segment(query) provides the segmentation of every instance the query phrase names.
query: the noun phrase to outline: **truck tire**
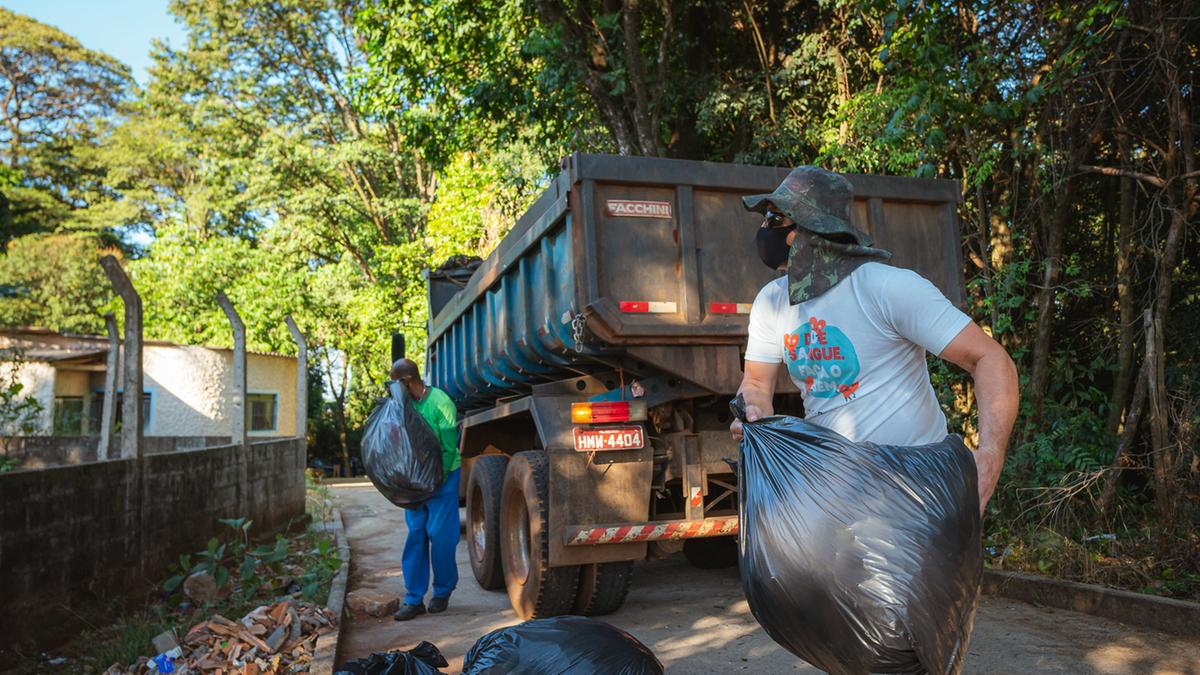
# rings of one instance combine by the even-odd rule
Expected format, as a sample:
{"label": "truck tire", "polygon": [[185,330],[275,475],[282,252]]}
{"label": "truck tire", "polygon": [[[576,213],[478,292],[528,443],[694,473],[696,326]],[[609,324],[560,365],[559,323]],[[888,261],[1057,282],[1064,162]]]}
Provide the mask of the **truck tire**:
{"label": "truck tire", "polygon": [[736,537],[730,536],[690,539],[685,540],[683,546],[683,554],[690,564],[701,569],[718,569],[731,567],[738,564],[738,550]]}
{"label": "truck tire", "polygon": [[472,570],[480,587],[487,590],[497,590],[505,587],[504,576],[500,560],[500,509],[501,495],[508,458],[504,455],[484,455],[475,459],[471,466],[466,493],[466,530],[467,546]]}
{"label": "truck tire", "polygon": [[528,451],[515,454],[510,460],[505,474],[501,498],[500,538],[502,567],[510,602],[518,617],[525,620],[567,614],[573,609],[579,578],[579,566],[551,567],[549,563],[548,488],[549,463],[545,451]]}
{"label": "truck tire", "polygon": [[622,606],[630,587],[633,574],[633,561],[622,561],[618,562],[585,564],[580,566],[579,585],[572,614],[586,616],[599,616],[613,613]]}

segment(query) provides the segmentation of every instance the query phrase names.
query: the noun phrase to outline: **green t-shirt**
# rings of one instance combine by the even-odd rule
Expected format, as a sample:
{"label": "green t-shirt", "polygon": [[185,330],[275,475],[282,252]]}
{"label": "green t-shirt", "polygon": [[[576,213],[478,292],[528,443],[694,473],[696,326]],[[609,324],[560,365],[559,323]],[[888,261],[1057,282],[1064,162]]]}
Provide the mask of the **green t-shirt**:
{"label": "green t-shirt", "polygon": [[431,426],[442,447],[443,468],[446,475],[461,466],[461,460],[457,442],[456,406],[446,393],[435,387],[429,387],[425,397],[419,401],[414,401],[414,408]]}

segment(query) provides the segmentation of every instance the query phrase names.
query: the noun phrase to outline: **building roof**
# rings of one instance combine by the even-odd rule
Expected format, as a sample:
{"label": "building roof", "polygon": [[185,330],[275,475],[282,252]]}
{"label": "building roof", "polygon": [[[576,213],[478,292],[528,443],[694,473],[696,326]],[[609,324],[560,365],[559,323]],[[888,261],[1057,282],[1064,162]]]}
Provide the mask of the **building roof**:
{"label": "building roof", "polygon": [[[65,348],[29,349],[24,350],[24,358],[29,361],[52,362],[92,356],[96,354],[108,354],[108,338],[104,336],[80,334],[62,333],[39,327],[10,327],[0,329],[0,334],[14,338],[32,338],[36,340],[38,336],[53,337],[60,337],[78,341],[103,343],[105,346],[92,349],[81,346]],[[233,352],[232,348],[201,345],[182,345],[168,341],[145,339],[142,343],[147,346],[178,347],[194,347],[217,351]],[[296,355],[248,350],[247,355],[264,356],[291,359],[296,359]],[[69,353],[73,354],[70,356],[62,356]]]}
{"label": "building roof", "polygon": [[109,349],[66,348],[64,349],[29,349],[24,352],[24,358],[29,361],[50,362],[63,362],[67,361],[88,362],[100,360],[96,357],[105,357]]}

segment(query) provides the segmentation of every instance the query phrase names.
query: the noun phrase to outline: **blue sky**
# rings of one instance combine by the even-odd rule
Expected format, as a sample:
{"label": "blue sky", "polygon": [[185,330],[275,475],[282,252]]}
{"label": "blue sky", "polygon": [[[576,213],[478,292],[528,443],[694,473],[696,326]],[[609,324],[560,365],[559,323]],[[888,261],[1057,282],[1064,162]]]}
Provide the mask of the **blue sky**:
{"label": "blue sky", "polygon": [[147,82],[152,38],[160,38],[175,48],[183,47],[185,40],[183,29],[167,12],[168,0],[0,0],[0,6],[54,26],[75,37],[87,48],[105,52],[130,66],[134,77],[142,84]]}

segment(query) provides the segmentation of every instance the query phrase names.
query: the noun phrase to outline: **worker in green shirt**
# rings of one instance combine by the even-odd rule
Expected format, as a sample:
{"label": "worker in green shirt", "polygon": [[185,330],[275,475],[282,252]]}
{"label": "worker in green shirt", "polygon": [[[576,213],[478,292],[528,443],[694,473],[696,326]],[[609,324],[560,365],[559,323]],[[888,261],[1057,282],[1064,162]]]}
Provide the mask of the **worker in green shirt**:
{"label": "worker in green shirt", "polygon": [[[415,363],[407,359],[399,359],[391,367],[390,378],[405,387],[411,397],[415,410],[429,423],[442,447],[444,481],[439,490],[423,505],[405,510],[408,533],[402,556],[402,571],[406,590],[405,603],[394,615],[395,620],[405,621],[425,613],[438,613],[446,610],[449,598],[457,583],[456,548],[460,537],[459,496],[461,459],[458,444],[456,406],[445,392],[425,384]],[[429,587],[431,562],[433,573],[433,595],[426,610],[424,597]]]}

